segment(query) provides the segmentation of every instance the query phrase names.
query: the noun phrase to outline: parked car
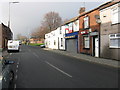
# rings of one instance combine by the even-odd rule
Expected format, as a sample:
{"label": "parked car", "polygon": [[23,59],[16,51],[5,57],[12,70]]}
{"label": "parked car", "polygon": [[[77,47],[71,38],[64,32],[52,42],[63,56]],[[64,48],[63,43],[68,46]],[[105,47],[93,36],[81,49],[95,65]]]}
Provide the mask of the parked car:
{"label": "parked car", "polygon": [[45,48],[45,45],[44,44],[39,46],[42,48]]}
{"label": "parked car", "polygon": [[22,45],[22,41],[20,39],[19,41],[19,45]]}
{"label": "parked car", "polygon": [[2,89],[2,69],[1,58],[0,61],[0,90]]}
{"label": "parked car", "polygon": [[2,81],[0,83],[2,83],[2,88],[4,89],[5,88],[9,88],[12,83],[13,83],[14,77],[14,72],[12,68],[12,64],[14,64],[14,61],[6,60],[2,60],[2,74],[1,79]]}
{"label": "parked car", "polygon": [[9,48],[7,48],[8,52],[13,51],[18,51],[18,53],[20,49],[19,42],[19,41],[12,40],[8,40],[8,42],[7,47]]}

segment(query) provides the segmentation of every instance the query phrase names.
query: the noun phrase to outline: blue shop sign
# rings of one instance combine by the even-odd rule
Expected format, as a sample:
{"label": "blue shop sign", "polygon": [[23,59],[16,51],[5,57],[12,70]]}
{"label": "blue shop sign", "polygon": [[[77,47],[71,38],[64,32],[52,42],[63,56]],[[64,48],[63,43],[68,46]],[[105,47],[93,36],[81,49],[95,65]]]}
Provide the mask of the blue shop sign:
{"label": "blue shop sign", "polygon": [[67,39],[72,38],[77,38],[78,36],[78,32],[75,32],[71,33],[65,34],[65,38]]}

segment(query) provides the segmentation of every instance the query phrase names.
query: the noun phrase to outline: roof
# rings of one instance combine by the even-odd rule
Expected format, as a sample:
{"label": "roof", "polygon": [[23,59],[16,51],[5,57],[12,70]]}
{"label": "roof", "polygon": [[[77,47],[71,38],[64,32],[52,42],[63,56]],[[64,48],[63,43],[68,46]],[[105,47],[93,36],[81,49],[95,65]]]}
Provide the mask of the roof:
{"label": "roof", "polygon": [[120,2],[120,0],[115,0],[111,2],[106,5],[102,6],[100,9],[100,10],[108,7],[118,3]]}
{"label": "roof", "polygon": [[78,19],[79,17],[89,13],[93,11],[98,9],[102,9],[108,7],[117,3],[120,2],[120,0],[111,0],[113,1],[109,1],[91,10],[87,12],[85,12],[82,14],[71,19],[67,21],[62,25],[61,26],[68,24],[71,22],[72,22]]}
{"label": "roof", "polygon": [[78,19],[79,16],[77,16],[73,18],[64,23],[65,24],[67,24],[74,21]]}
{"label": "roof", "polygon": [[109,1],[91,10],[87,12],[82,13],[82,14],[71,19],[67,21],[63,24],[60,26],[63,26],[70,23],[71,22],[73,22],[79,18],[79,17],[89,13],[95,10],[99,9],[103,9],[110,6],[120,2],[120,0],[112,0],[110,1]]}
{"label": "roof", "polygon": [[109,1],[93,9],[80,15],[79,16],[79,17],[89,13],[95,10],[99,9],[103,9],[110,6],[120,2],[120,0],[111,0],[113,1]]}
{"label": "roof", "polygon": [[71,22],[72,22],[78,19],[80,17],[78,16],[75,17],[65,22],[62,26],[70,23]]}

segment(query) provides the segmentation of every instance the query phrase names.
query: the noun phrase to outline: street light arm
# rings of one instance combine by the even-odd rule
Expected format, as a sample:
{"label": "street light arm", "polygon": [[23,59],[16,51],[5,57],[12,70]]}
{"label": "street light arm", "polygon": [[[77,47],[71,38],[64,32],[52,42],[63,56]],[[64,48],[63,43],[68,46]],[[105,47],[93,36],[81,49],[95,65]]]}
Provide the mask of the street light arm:
{"label": "street light arm", "polygon": [[20,3],[18,2],[8,2],[11,3]]}

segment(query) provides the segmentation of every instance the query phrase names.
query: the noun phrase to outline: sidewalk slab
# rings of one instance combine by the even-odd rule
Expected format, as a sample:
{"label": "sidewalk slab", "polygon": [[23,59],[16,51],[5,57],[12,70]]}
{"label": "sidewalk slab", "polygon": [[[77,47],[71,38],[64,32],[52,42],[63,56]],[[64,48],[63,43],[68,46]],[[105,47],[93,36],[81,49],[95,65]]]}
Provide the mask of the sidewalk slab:
{"label": "sidewalk slab", "polygon": [[81,60],[88,61],[94,63],[105,65],[117,68],[120,68],[120,67],[119,64],[120,66],[120,61],[118,61],[110,59],[99,58],[87,55],[78,53],[73,53],[65,51],[57,50],[55,50],[47,48],[42,48],[45,50],[51,51],[57,53],[68,56],[76,58]]}

